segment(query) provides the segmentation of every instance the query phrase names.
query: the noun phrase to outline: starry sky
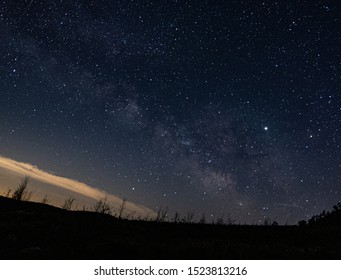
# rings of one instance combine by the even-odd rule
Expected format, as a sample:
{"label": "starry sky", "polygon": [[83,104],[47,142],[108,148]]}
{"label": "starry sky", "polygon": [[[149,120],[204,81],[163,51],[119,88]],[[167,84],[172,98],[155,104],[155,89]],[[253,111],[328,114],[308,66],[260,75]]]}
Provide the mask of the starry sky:
{"label": "starry sky", "polygon": [[294,223],[333,206],[341,198],[341,86],[341,8],[338,1],[320,0],[256,1],[173,0],[147,1],[102,1],[76,0],[72,1],[4,0],[0,5],[0,154],[19,161],[31,163],[56,174],[75,179],[155,210],[168,207],[170,214],[177,211],[184,215],[190,210],[198,217],[204,212],[208,220],[219,217],[232,218],[241,223],[260,223],[267,217],[282,223]]}

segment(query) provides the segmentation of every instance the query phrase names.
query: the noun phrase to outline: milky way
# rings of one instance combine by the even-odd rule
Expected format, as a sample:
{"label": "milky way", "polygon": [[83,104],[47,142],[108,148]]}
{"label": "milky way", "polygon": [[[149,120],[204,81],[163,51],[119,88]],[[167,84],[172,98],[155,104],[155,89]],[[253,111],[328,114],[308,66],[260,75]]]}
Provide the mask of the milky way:
{"label": "milky way", "polygon": [[268,218],[284,223],[294,223],[330,207],[340,200],[341,166],[340,140],[341,108],[340,84],[341,66],[341,9],[334,1],[84,1],[13,1],[4,1],[0,7],[0,107],[0,154],[19,161],[28,162],[60,175],[81,181],[155,210],[168,207],[170,215],[176,211],[184,215],[191,210],[198,218],[203,212],[210,220],[222,217],[244,223],[261,223]]}

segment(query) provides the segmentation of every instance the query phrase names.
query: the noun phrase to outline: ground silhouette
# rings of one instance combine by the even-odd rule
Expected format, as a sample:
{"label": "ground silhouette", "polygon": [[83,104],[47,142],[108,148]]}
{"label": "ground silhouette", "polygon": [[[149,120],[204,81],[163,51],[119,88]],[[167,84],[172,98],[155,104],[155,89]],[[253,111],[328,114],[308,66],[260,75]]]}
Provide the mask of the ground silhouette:
{"label": "ground silhouette", "polygon": [[124,220],[105,214],[83,211],[69,211],[45,204],[25,201],[20,201],[0,196],[0,259],[7,259],[341,259],[341,228],[338,224],[314,223],[306,223],[306,226],[260,226],[195,224]]}

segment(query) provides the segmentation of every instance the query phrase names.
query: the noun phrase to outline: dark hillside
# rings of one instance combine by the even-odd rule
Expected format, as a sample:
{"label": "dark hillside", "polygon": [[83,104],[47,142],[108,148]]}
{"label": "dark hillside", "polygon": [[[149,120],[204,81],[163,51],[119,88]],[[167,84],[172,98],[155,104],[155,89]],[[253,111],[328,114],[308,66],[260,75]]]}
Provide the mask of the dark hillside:
{"label": "dark hillside", "polygon": [[243,226],[207,225],[193,224],[120,220],[111,216],[97,213],[80,211],[67,211],[44,204],[29,202],[16,201],[8,198],[0,197],[0,259],[7,259],[341,259],[341,228],[336,226]]}

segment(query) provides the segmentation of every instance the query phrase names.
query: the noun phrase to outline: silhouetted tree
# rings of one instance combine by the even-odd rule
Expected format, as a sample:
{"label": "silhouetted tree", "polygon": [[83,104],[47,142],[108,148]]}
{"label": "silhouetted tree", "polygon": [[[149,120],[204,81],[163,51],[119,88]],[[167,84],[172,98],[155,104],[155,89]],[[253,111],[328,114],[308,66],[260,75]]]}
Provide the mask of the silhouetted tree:
{"label": "silhouetted tree", "polygon": [[341,202],[338,202],[337,204],[333,206],[333,211],[340,211],[341,209]]}
{"label": "silhouetted tree", "polygon": [[337,204],[333,206],[333,210],[330,212],[322,211],[319,215],[315,215],[311,217],[308,221],[308,224],[311,225],[341,225],[341,204],[339,201]]}

